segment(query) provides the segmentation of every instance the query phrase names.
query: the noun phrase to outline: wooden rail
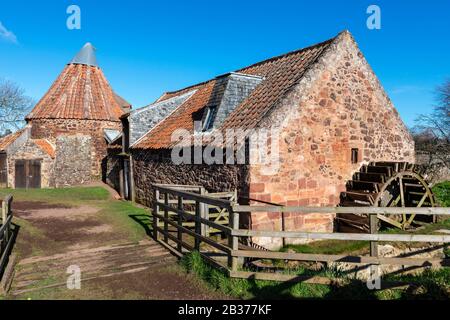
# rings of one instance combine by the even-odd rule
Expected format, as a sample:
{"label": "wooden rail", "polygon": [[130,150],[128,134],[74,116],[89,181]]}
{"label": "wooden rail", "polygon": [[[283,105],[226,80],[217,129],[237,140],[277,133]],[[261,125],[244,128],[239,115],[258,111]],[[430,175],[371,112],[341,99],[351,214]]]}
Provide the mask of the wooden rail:
{"label": "wooden rail", "polygon": [[[186,191],[166,185],[153,185],[155,192],[153,214],[153,237],[180,256],[194,250],[199,251],[204,258],[214,264],[228,271],[230,276],[234,277],[284,281],[300,280],[304,277],[275,273],[267,273],[243,271],[240,263],[245,259],[273,259],[307,261],[338,262],[381,265],[385,264],[422,267],[427,266],[450,266],[450,260],[437,258],[378,257],[375,251],[368,256],[330,255],[264,251],[240,245],[239,240],[254,237],[318,239],[369,241],[376,245],[379,241],[386,242],[417,242],[450,243],[450,235],[393,234],[329,233],[290,231],[267,231],[240,229],[240,214],[264,212],[288,212],[298,214],[323,213],[354,213],[367,214],[372,216],[412,214],[421,215],[439,215],[450,216],[450,208],[423,208],[411,207],[407,208],[393,207],[380,208],[372,207],[295,207],[268,205],[262,206],[242,206],[233,201],[225,200],[214,196]],[[208,206],[213,206],[222,210],[226,210],[229,218],[227,226],[210,220]],[[226,242],[215,240],[209,237],[208,228],[214,228],[218,230],[227,238]],[[193,243],[187,243],[184,238],[184,234],[194,238]],[[227,260],[212,258],[217,255]],[[191,222],[191,226],[184,224],[186,220]]]}
{"label": "wooden rail", "polygon": [[12,226],[12,220],[13,216],[11,208],[13,197],[9,194],[1,203],[1,213],[0,236],[0,280],[2,275],[8,261],[8,258],[12,248],[13,239]]}

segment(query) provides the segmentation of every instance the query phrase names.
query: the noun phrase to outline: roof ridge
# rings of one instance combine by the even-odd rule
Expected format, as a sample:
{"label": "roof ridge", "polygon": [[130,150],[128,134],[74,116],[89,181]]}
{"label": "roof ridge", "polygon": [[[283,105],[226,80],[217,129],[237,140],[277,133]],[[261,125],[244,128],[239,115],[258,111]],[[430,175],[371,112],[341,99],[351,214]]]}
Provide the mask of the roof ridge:
{"label": "roof ridge", "polygon": [[255,67],[262,64],[281,59],[288,56],[300,53],[304,51],[313,49],[313,48],[321,46],[330,43],[336,39],[339,35],[338,35],[334,37],[316,44],[305,47],[288,52],[280,55],[263,60],[246,67],[236,70],[235,72],[243,71],[243,70]]}
{"label": "roof ridge", "polygon": [[338,40],[341,35],[349,32],[345,30],[336,36],[331,39],[322,42],[312,46],[303,49],[297,50],[275,58],[280,58],[284,57],[310,49],[321,46],[327,45],[308,65],[304,71],[297,78],[290,87],[286,88],[284,94],[276,101],[272,105],[269,109],[265,111],[255,126],[257,127],[264,120],[265,116],[271,112],[279,100],[285,97],[293,88],[296,85],[302,80],[307,72],[312,69],[312,68],[327,51],[328,51],[329,45]]}
{"label": "roof ridge", "polygon": [[[327,40],[311,45],[282,54],[254,63],[248,66],[237,69],[234,71],[226,73],[227,74],[234,72],[237,73],[242,71],[265,63],[273,61],[295,54],[308,50],[312,49],[316,47],[324,45],[333,41],[343,33],[348,31],[342,31],[337,35]],[[171,94],[178,93],[185,90],[206,84],[212,81],[218,77],[214,77],[209,79],[177,90],[165,92],[163,95],[167,94]]]}

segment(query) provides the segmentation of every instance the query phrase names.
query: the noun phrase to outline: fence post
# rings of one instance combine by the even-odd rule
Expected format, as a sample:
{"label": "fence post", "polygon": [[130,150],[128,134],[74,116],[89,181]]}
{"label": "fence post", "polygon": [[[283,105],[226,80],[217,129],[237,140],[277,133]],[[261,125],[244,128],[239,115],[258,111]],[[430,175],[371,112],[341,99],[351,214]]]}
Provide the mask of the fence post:
{"label": "fence post", "polygon": [[[369,213],[369,221],[370,233],[372,234],[376,234],[378,231],[378,221],[377,214],[375,214],[371,213],[370,215]],[[376,241],[370,241],[370,256],[375,257],[379,256],[378,255],[378,242]]]}
{"label": "fence post", "polygon": [[178,214],[178,220],[177,237],[178,241],[177,248],[180,253],[182,253],[182,230],[181,230],[183,218],[181,212],[179,212],[183,210],[183,198],[182,196],[178,196],[178,200],[177,209],[179,211]]}
{"label": "fence post", "polygon": [[159,199],[159,191],[156,186],[155,188],[154,195],[153,218],[153,237],[157,242],[158,238],[158,228],[157,230],[158,224],[158,219],[156,215],[159,214],[159,207],[158,203]]}
{"label": "fence post", "polygon": [[[201,228],[201,223],[199,219],[201,216],[201,208],[202,204],[198,201],[196,201],[195,204],[195,231],[196,235],[200,235],[202,231]],[[200,250],[200,241],[198,237],[195,237],[195,247],[194,245],[195,250],[201,251]]]}
{"label": "fence post", "polygon": [[[9,209],[8,206],[8,201],[9,201],[8,197],[5,197],[4,201],[2,203],[2,224],[6,225],[8,216]],[[5,226],[7,227],[4,230],[4,234],[3,239],[6,245],[8,242],[8,232],[9,226]]]}
{"label": "fence post", "polygon": [[[230,233],[228,237],[229,247],[231,250],[228,257],[228,266],[230,271],[232,272],[237,271],[237,259],[234,255],[233,251],[237,251],[238,249],[238,237],[231,234]],[[240,229],[239,228],[239,214],[233,211],[232,207],[228,208],[229,212],[229,226],[232,230],[232,231]]]}
{"label": "fence post", "polygon": [[165,203],[164,210],[164,242],[168,243],[168,231],[169,233],[168,226],[168,222],[169,216],[168,210],[169,200],[168,202],[169,195],[167,191],[165,194],[164,192],[164,205]]}
{"label": "fence post", "polygon": [[[200,203],[201,206],[200,211],[201,209],[200,216],[204,219],[209,220],[209,205],[206,203]],[[209,237],[209,226],[208,226],[205,224],[201,223],[201,235],[207,237]],[[201,186],[200,193],[203,196],[207,194],[207,192],[205,188]]]}

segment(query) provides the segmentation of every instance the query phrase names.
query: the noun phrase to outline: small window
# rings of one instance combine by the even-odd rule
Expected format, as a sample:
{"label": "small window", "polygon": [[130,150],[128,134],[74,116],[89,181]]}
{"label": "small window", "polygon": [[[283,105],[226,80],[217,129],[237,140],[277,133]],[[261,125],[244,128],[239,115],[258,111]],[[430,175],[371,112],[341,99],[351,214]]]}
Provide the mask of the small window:
{"label": "small window", "polygon": [[351,151],[351,160],[352,164],[354,164],[358,163],[358,153],[359,149],[357,148],[352,148]]}
{"label": "small window", "polygon": [[215,113],[216,107],[207,107],[205,111],[206,113],[204,117],[202,130],[203,132],[206,131],[210,130],[212,128],[213,120]]}

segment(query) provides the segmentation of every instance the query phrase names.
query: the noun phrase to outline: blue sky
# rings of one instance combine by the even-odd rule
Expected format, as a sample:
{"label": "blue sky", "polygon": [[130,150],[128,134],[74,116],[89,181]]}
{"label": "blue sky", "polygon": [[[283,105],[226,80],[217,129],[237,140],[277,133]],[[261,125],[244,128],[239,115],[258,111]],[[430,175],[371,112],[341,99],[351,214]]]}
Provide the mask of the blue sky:
{"label": "blue sky", "polygon": [[[0,0],[0,77],[14,81],[24,88],[27,94],[37,100],[44,94],[66,64],[86,42],[91,41],[97,49],[97,59],[114,89],[138,108],[153,101],[165,91],[175,90],[245,66],[272,56],[284,53],[328,39],[345,29],[350,30],[408,126],[413,125],[417,114],[430,111],[434,102],[433,89],[450,76],[449,42],[450,18],[450,0],[408,1],[349,0],[345,1],[250,1],[238,0],[216,1],[196,0],[186,1],[105,1],[95,0],[48,1]],[[67,6],[75,4],[81,8],[81,30],[68,30],[66,26]],[[366,27],[367,7],[376,3],[381,9],[381,30],[370,30]]]}

